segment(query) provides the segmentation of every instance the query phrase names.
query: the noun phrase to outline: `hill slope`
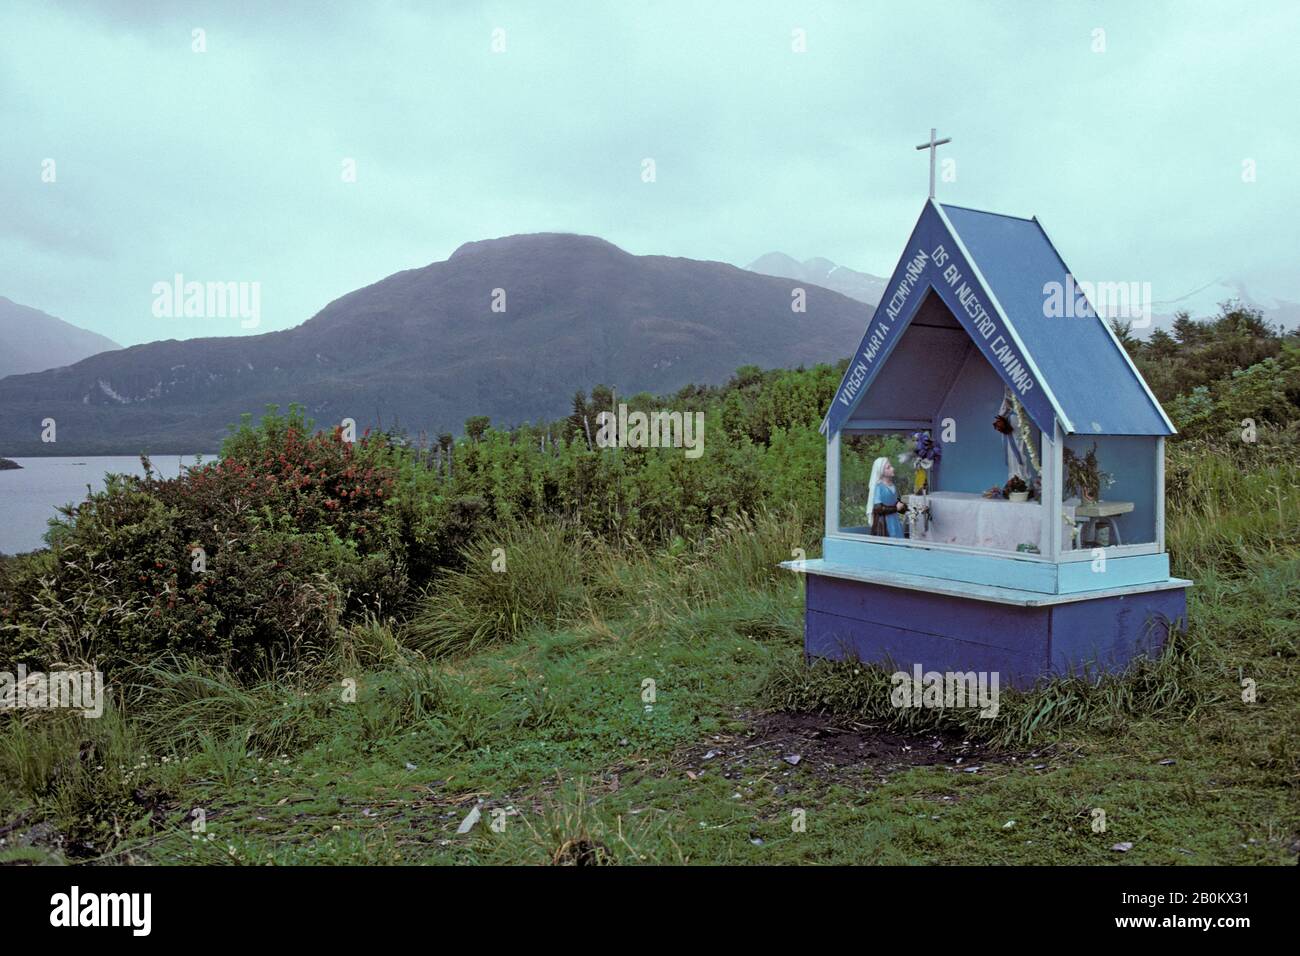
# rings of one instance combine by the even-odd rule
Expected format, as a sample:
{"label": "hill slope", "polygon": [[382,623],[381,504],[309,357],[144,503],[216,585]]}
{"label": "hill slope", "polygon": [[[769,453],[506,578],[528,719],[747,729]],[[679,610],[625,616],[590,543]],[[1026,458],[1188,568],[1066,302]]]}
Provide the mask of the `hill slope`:
{"label": "hill slope", "polygon": [[[381,421],[415,430],[459,430],[469,415],[486,414],[501,425],[565,414],[574,390],[604,381],[623,393],[672,391],[688,383],[722,383],[740,364],[786,367],[840,359],[853,351],[872,309],[827,289],[808,287],[807,313],[792,312],[789,281],[755,274],[726,264],[660,256],[633,256],[598,238],[563,234],[534,234],[468,243],[443,262],[399,273],[342,297],[297,328],[263,335],[156,342],[95,356],[72,366],[0,380],[0,450],[8,454],[212,451],[241,413],[297,401],[321,425],[351,416],[361,427]],[[39,443],[40,421],[49,416],[58,421],[57,445]],[[492,312],[494,290],[504,290],[505,312]]]}
{"label": "hill slope", "polygon": [[121,347],[106,337],[73,325],[39,310],[21,305],[0,295],[0,378],[10,375],[38,371],[71,364],[98,353]]}

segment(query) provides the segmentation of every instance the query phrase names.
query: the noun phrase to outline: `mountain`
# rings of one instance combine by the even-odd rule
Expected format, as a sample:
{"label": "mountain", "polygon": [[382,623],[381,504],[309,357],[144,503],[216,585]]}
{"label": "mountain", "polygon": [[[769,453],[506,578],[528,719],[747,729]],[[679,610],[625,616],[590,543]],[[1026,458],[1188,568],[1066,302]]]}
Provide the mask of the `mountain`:
{"label": "mountain", "polygon": [[874,307],[881,299],[887,280],[842,266],[820,257],[800,262],[783,253],[773,252],[760,257],[746,267],[749,271],[793,280],[830,289]]}
{"label": "mountain", "polygon": [[80,328],[36,309],[24,306],[0,296],[0,377],[68,365],[95,354],[120,348],[118,344],[103,336]]}
{"label": "mountain", "polygon": [[1209,318],[1220,314],[1220,306],[1226,302],[1234,302],[1260,311],[1265,321],[1289,330],[1300,328],[1300,302],[1275,295],[1253,293],[1244,280],[1225,276],[1173,299],[1152,302],[1152,322],[1149,327],[1133,330],[1139,337],[1146,338],[1154,329],[1159,328],[1169,331],[1178,312],[1186,311],[1194,318]]}
{"label": "mountain", "polygon": [[[574,392],[604,382],[622,394],[671,392],[689,383],[722,383],[742,364],[781,368],[840,359],[852,353],[872,313],[869,306],[817,286],[807,288],[807,312],[792,312],[789,282],[716,262],[632,255],[599,238],[566,234],[531,234],[467,243],[446,260],[391,276],[333,301],[301,326],[262,335],[152,342],[94,356],[69,367],[0,379],[0,451],[6,454],[189,453],[213,451],[240,414],[298,401],[320,425],[351,417],[362,427],[379,422],[417,431],[460,431],[467,416],[484,413],[503,425],[566,415]],[[40,422],[48,417],[57,421],[56,444],[40,443]],[[503,290],[505,311],[492,311],[494,290]]]}

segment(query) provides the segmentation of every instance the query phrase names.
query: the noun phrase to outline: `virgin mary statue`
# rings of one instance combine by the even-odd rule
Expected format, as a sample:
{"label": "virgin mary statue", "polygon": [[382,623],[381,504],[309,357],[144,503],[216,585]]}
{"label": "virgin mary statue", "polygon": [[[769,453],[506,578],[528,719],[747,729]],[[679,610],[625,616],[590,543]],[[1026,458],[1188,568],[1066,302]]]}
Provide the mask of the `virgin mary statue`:
{"label": "virgin mary statue", "polygon": [[1031,429],[1024,428],[1022,423],[1023,409],[1015,400],[1009,388],[1005,388],[1003,399],[994,425],[1003,435],[1007,469],[1007,480],[1017,476],[1024,481],[1027,487],[1032,483],[1031,473],[1034,457],[1025,439]]}

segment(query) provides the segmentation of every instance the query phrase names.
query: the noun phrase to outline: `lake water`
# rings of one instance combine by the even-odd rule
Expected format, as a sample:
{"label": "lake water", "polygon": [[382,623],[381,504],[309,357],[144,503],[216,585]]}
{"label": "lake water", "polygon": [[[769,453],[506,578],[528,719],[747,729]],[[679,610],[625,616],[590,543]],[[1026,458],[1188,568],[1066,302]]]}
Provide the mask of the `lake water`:
{"label": "lake water", "polygon": [[[88,485],[95,491],[101,490],[107,473],[144,474],[139,456],[73,457],[11,458],[22,468],[0,471],[0,553],[13,554],[45,547],[43,539],[50,518],[57,517],[57,506],[84,501]],[[177,477],[182,465],[194,465],[196,456],[155,456],[151,461],[155,472],[165,477]],[[216,455],[204,455],[203,461],[215,460]]]}

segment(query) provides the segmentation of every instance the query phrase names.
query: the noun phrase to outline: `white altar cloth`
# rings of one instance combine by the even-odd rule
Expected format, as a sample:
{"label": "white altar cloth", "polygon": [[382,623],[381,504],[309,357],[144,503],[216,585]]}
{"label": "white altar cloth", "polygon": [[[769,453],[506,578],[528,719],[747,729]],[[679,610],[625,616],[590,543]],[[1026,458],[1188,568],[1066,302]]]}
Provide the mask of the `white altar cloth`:
{"label": "white altar cloth", "polygon": [[[935,542],[1015,552],[1021,543],[1040,547],[1043,508],[1038,501],[1015,502],[1004,499],[986,499],[981,494],[949,491],[937,491],[929,494],[930,521],[928,531],[923,518],[911,524],[912,540]],[[909,507],[919,506],[924,496],[907,495]]]}

